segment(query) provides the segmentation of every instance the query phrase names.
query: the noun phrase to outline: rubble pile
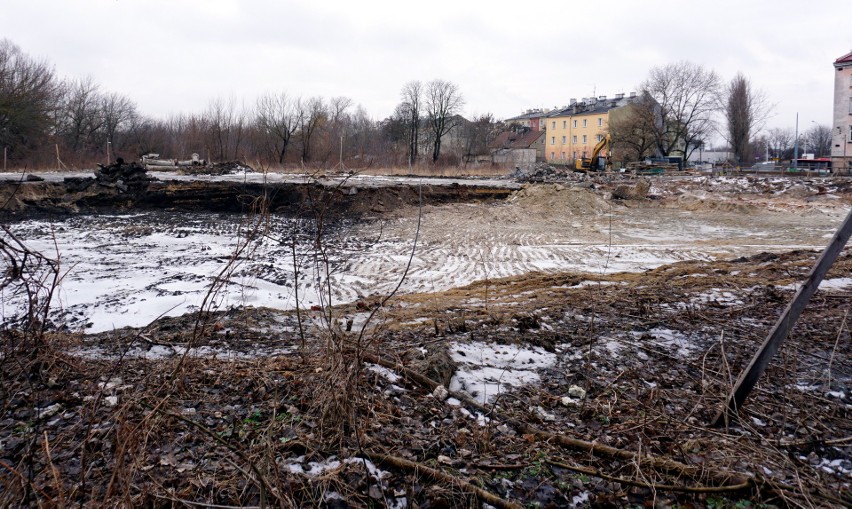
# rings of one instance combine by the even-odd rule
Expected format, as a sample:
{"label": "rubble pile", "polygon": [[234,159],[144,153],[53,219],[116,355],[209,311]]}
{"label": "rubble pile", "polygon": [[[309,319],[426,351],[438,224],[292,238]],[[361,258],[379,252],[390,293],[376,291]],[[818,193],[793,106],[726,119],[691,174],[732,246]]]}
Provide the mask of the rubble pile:
{"label": "rubble pile", "polygon": [[107,166],[99,164],[94,178],[88,177],[64,177],[64,184],[68,193],[78,193],[88,190],[94,183],[104,187],[117,189],[121,194],[130,191],[144,191],[147,187],[148,183],[156,179],[148,175],[145,168],[136,162],[126,163],[119,157],[116,162]]}
{"label": "rubble pile", "polygon": [[96,182],[103,184],[115,184],[119,187],[142,183],[146,183],[155,179],[148,175],[146,169],[135,161],[128,164],[124,162],[123,158],[118,158],[116,162],[108,166],[98,165],[99,168],[95,175]]}
{"label": "rubble pile", "polygon": [[510,178],[514,179],[519,182],[527,183],[538,182],[556,182],[572,180],[578,180],[583,177],[581,173],[580,176],[567,167],[557,167],[544,163],[540,163],[524,168],[518,167],[510,174]]}
{"label": "rubble pile", "polygon": [[178,168],[178,173],[186,175],[222,175],[254,172],[254,169],[242,161],[229,161],[227,162],[212,163],[200,166],[191,166]]}
{"label": "rubble pile", "polygon": [[650,182],[646,179],[643,178],[638,180],[634,185],[618,185],[612,192],[612,198],[619,200],[638,200],[647,198],[650,188]]}

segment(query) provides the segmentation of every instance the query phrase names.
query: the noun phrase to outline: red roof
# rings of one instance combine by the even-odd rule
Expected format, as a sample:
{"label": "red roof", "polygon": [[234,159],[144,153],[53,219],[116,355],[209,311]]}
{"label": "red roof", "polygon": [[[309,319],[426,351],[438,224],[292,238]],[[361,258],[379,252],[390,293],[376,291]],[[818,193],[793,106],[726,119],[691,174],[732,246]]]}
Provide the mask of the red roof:
{"label": "red roof", "polygon": [[839,58],[834,62],[835,64],[840,63],[852,63],[852,52],[850,52],[845,55]]}
{"label": "red roof", "polygon": [[541,137],[546,133],[543,131],[529,131],[518,133],[507,131],[503,131],[489,145],[490,148],[495,149],[503,148],[510,149],[523,149],[530,148]]}

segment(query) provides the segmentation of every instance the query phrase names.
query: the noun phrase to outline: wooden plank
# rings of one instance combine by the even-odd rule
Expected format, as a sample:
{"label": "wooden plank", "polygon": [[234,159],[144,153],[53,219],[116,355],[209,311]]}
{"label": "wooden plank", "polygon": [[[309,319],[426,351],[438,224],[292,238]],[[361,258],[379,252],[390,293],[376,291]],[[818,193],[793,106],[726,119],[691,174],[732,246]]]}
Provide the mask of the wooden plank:
{"label": "wooden plank", "polygon": [[841,252],[852,234],[852,210],[846,218],[816,263],[809,276],[790,302],[763,343],[739,378],[728,398],[725,405],[710,425],[714,426],[728,425],[730,417],[735,417],[738,410],[742,405],[789,333],[826,274]]}

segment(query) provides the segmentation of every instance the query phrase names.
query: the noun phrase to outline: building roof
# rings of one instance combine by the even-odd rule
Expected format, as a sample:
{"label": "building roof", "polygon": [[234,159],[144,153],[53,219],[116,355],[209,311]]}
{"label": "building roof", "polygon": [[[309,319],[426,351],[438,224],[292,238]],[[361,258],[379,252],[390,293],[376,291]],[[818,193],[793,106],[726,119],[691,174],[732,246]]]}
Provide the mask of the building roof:
{"label": "building roof", "polygon": [[640,96],[625,97],[602,99],[595,99],[588,102],[579,102],[566,108],[552,112],[548,117],[557,117],[572,116],[604,113],[616,108],[624,106],[638,101]]}
{"label": "building roof", "polygon": [[852,52],[850,52],[846,54],[837,59],[834,63],[836,64],[845,63],[852,63]]}
{"label": "building roof", "polygon": [[513,117],[505,119],[507,122],[515,120],[523,120],[536,118],[548,116],[546,112],[540,109],[536,109],[534,110],[530,110],[520,115]]}
{"label": "building roof", "polygon": [[520,132],[504,131],[499,134],[488,146],[492,149],[525,149],[530,148],[540,137],[544,136],[545,131],[524,131]]}

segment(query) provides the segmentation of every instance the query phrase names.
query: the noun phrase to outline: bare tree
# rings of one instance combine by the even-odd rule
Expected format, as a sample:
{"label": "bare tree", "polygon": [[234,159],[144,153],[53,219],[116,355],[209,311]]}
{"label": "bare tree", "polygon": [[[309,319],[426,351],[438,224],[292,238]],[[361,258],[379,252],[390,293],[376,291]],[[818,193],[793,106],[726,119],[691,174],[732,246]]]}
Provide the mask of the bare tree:
{"label": "bare tree", "polygon": [[88,148],[93,148],[96,142],[95,138],[96,133],[103,128],[104,124],[102,110],[102,97],[99,85],[94,82],[93,77],[89,77],[71,82],[66,89],[61,116],[60,129],[69,147],[74,151],[78,151]]}
{"label": "bare tree", "polygon": [[370,161],[365,161],[367,154],[376,152],[378,147],[377,141],[379,137],[376,124],[369,116],[363,106],[359,105],[352,116],[351,121],[351,126],[352,132],[350,136],[353,139],[352,148],[358,159],[365,163],[369,164]]}
{"label": "bare tree", "polygon": [[405,84],[402,90],[402,102],[398,108],[401,117],[407,130],[408,152],[408,162],[410,166],[416,162],[419,150],[419,136],[423,86],[420,81],[415,80]]}
{"label": "bare tree", "polygon": [[306,100],[298,99],[296,107],[299,123],[299,137],[302,147],[302,159],[305,163],[310,160],[311,152],[311,141],[318,128],[327,121],[328,111],[322,97],[314,97]]}
{"label": "bare tree", "polygon": [[208,143],[208,149],[212,149],[212,154],[222,161],[229,159],[239,159],[240,149],[243,139],[246,120],[245,108],[238,108],[236,98],[232,96],[226,101],[221,98],[211,100],[201,122],[207,130]]}
{"label": "bare tree", "polygon": [[48,135],[53,119],[60,93],[61,85],[52,68],[46,62],[34,60],[22,52],[20,48],[7,39],[1,39],[0,44],[0,145],[9,148],[9,155],[12,160],[20,161],[39,145]]}
{"label": "bare tree", "polygon": [[643,92],[653,99],[659,107],[659,113],[653,128],[653,134],[657,150],[664,156],[681,153],[686,160],[698,145],[697,141],[706,139],[715,127],[714,117],[718,109],[721,86],[721,81],[716,73],[701,66],[690,62],[684,61],[652,69],[647,80],[642,85]]}
{"label": "bare tree", "polygon": [[822,124],[815,124],[803,134],[804,141],[809,151],[817,157],[826,157],[830,155],[832,135],[830,127]]}
{"label": "bare tree", "polygon": [[498,128],[498,124],[491,113],[482,114],[474,116],[472,121],[466,125],[464,155],[466,160],[474,159],[480,155],[488,154],[488,145],[496,136],[499,132]]}
{"label": "bare tree", "polygon": [[256,110],[256,126],[261,131],[260,135],[264,138],[280,165],[283,162],[292,137],[299,126],[298,117],[294,101],[283,92],[276,94],[266,94],[258,99]]}
{"label": "bare tree", "polygon": [[138,115],[135,104],[128,98],[116,93],[108,93],[101,96],[100,100],[101,102],[100,109],[103,119],[103,131],[107,141],[113,144],[115,150],[119,148],[115,146],[117,133],[124,133],[130,131],[137,119]]}
{"label": "bare tree", "polygon": [[768,130],[767,135],[767,140],[772,156],[780,159],[789,159],[790,157],[787,153],[792,151],[794,144],[795,135],[793,130],[789,128],[773,128]]}
{"label": "bare tree", "polygon": [[442,141],[445,135],[458,125],[459,120],[458,116],[464,103],[463,98],[457,86],[451,82],[437,79],[428,83],[426,90],[426,99],[425,104],[429,129],[432,143],[432,161],[436,162],[440,155]]}
{"label": "bare tree", "polygon": [[751,159],[751,147],[752,137],[762,129],[768,116],[770,109],[765,93],[754,88],[749,79],[745,77],[742,73],[738,73],[731,81],[725,91],[723,102],[723,110],[726,122],[726,138],[731,147],[737,162],[745,162]]}
{"label": "bare tree", "polygon": [[612,140],[613,152],[619,160],[628,161],[640,160],[652,154],[657,143],[657,126],[659,114],[659,108],[656,102],[647,94],[643,94],[636,101],[619,108],[613,109],[610,113],[608,123],[608,131]]}
{"label": "bare tree", "polygon": [[326,160],[332,155],[336,155],[341,148],[342,150],[341,142],[343,138],[348,138],[351,134],[351,123],[348,111],[352,106],[352,100],[347,97],[339,96],[329,99],[327,109],[327,122],[325,127],[326,149]]}

